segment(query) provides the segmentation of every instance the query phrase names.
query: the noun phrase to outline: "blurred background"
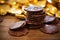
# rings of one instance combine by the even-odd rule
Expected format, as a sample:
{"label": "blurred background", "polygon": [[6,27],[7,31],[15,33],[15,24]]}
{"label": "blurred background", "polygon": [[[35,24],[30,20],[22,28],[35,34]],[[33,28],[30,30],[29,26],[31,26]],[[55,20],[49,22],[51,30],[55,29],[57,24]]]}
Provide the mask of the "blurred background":
{"label": "blurred background", "polygon": [[44,8],[45,13],[51,16],[54,16],[60,18],[60,0],[0,0],[0,15],[4,15],[3,16],[9,13],[10,14],[14,14],[16,17],[21,18],[25,18],[26,16],[26,11],[24,9],[25,7],[32,6],[40,6]]}

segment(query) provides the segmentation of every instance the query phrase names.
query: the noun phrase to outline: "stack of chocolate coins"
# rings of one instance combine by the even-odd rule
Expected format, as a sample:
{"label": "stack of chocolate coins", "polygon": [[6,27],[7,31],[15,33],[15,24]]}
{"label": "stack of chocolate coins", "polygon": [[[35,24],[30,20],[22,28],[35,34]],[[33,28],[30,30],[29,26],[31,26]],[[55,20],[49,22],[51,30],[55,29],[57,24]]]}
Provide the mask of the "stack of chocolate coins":
{"label": "stack of chocolate coins", "polygon": [[58,19],[55,17],[46,15],[46,18],[45,16],[44,22],[45,26],[40,28],[40,29],[42,32],[50,34],[58,32],[58,25],[57,27]]}
{"label": "stack of chocolate coins", "polygon": [[[24,9],[27,11],[27,22],[26,20],[27,24],[33,25],[37,25],[35,28],[37,28],[38,24],[39,25],[42,25],[43,21],[44,21],[45,15],[42,7],[38,6],[30,6]],[[33,28],[34,28],[34,27],[30,27]]]}

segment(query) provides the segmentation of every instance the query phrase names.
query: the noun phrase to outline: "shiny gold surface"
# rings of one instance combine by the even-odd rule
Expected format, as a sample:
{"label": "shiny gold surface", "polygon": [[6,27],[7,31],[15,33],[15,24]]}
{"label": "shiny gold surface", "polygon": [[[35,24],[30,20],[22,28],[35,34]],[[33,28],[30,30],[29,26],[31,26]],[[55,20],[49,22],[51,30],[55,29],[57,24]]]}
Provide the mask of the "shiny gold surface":
{"label": "shiny gold surface", "polygon": [[8,13],[6,12],[11,8],[7,5],[3,5],[1,6],[0,4],[0,15],[4,15]]}
{"label": "shiny gold surface", "polygon": [[[0,4],[6,5],[4,6],[0,5],[0,10],[1,8],[0,12],[1,15],[5,15],[8,11],[9,12],[12,14],[14,13],[15,15],[18,14],[19,14],[19,16],[22,12],[26,14],[26,12],[24,10],[25,7],[32,6],[39,6],[44,7],[46,14],[50,15],[51,16],[58,14],[58,11],[60,11],[60,5],[59,7],[60,3],[60,0],[10,0],[4,1],[6,0],[0,0]],[[5,6],[9,6],[9,8],[7,7]],[[4,4],[5,2],[6,4],[7,5]],[[10,10],[13,9],[15,10]],[[57,3],[57,4],[56,5],[56,3]],[[3,7],[1,7],[1,6],[2,6]],[[4,10],[4,8],[5,8],[5,9]],[[18,13],[17,12],[18,10]],[[20,11],[20,12],[19,13],[19,11]]]}
{"label": "shiny gold surface", "polygon": [[45,9],[46,12],[49,16],[49,13],[52,15],[56,14],[58,10],[57,8],[50,4],[47,4],[47,5]]}
{"label": "shiny gold surface", "polygon": [[56,17],[60,18],[60,12],[59,10],[56,14]]}

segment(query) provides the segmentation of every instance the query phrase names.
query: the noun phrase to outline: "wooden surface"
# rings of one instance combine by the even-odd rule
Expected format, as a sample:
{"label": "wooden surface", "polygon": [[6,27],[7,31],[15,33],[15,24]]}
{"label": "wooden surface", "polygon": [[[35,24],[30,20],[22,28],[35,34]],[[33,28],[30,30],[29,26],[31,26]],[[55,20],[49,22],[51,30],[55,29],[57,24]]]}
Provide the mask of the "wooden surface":
{"label": "wooden surface", "polygon": [[[8,34],[9,27],[15,23],[15,22],[20,21],[20,20],[13,16],[5,16],[3,21],[4,22],[0,23],[0,40],[60,40],[60,27],[57,28],[59,28],[59,32],[55,34],[46,34],[40,31],[39,29],[35,30],[29,30],[29,33],[27,35],[20,37],[15,37]],[[58,25],[60,25],[59,23]]]}

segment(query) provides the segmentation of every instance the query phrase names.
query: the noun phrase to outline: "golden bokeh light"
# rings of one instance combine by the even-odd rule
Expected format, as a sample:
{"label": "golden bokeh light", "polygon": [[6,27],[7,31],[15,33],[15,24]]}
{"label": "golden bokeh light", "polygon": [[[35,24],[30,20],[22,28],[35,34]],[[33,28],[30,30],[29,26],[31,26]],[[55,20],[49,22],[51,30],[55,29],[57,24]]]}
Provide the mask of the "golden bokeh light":
{"label": "golden bokeh light", "polygon": [[[60,10],[55,6],[56,4],[54,3],[59,2],[58,5],[59,3],[58,7],[60,4],[59,5],[60,1],[60,0],[8,0],[7,3],[7,5],[10,7],[8,8],[7,6],[5,10],[5,7],[0,7],[1,11],[0,9],[0,14],[3,15],[4,15],[8,12],[12,13],[10,14],[15,14],[16,16],[20,16],[21,18],[21,14],[24,13],[23,15],[26,15],[26,11],[24,9],[25,7],[32,6],[39,6],[43,7],[46,13],[47,14],[51,16],[56,15],[56,17],[59,17],[60,19],[59,15],[60,11],[59,13]],[[0,0],[0,4],[1,2],[2,4],[6,2],[7,1],[1,0]]]}

